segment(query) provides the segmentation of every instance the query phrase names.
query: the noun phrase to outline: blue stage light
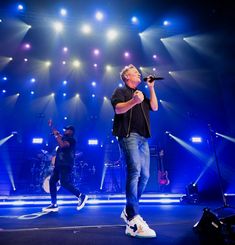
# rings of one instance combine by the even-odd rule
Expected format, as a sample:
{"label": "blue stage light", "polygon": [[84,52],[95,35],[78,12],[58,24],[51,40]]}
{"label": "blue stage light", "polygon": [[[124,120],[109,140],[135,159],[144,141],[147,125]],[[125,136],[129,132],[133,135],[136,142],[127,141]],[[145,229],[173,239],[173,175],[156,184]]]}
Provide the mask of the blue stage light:
{"label": "blue stage light", "polygon": [[6,75],[4,78],[3,76],[3,80],[6,81],[7,79]]}
{"label": "blue stage light", "polygon": [[169,26],[171,24],[170,21],[166,20],[163,22],[164,27],[165,26]]}
{"label": "blue stage light", "polygon": [[61,17],[62,16],[64,16],[62,17],[67,16],[67,10],[63,8],[60,10]]}
{"label": "blue stage light", "polygon": [[33,138],[32,141],[33,144],[42,144],[43,142],[43,138]]}
{"label": "blue stage light", "polygon": [[33,91],[29,92],[32,94],[30,95],[34,95],[35,92]]}
{"label": "blue stage light", "polygon": [[134,15],[131,19],[132,23],[134,24],[138,24],[138,22],[139,22],[137,17],[135,16]]}
{"label": "blue stage light", "polygon": [[191,141],[194,143],[202,143],[202,138],[197,136],[193,136],[195,137],[191,137]]}
{"label": "blue stage light", "polygon": [[98,145],[98,140],[96,139],[89,139],[88,141],[88,145]]}
{"label": "blue stage light", "polygon": [[36,82],[36,79],[35,78],[31,78],[30,81],[32,83]]}
{"label": "blue stage light", "polygon": [[6,90],[4,89],[3,88],[2,93],[6,93]]}
{"label": "blue stage light", "polygon": [[103,13],[99,11],[97,11],[95,15],[95,17],[98,21],[102,21],[104,17]]}
{"label": "blue stage light", "polygon": [[19,11],[23,11],[24,10],[24,6],[22,4],[18,4],[17,7],[18,12]]}

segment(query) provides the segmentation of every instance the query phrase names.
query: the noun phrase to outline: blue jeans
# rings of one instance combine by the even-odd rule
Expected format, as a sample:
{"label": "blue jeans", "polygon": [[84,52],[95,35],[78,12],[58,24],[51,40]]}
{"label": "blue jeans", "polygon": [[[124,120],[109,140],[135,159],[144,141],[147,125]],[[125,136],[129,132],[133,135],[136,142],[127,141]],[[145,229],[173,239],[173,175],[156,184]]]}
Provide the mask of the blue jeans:
{"label": "blue jeans", "polygon": [[148,142],[146,138],[141,136],[137,133],[130,133],[130,137],[119,139],[119,144],[122,151],[123,157],[125,159],[127,171],[126,180],[126,211],[129,219],[131,219],[139,213],[139,200],[146,187],[149,177],[150,158],[149,147]]}

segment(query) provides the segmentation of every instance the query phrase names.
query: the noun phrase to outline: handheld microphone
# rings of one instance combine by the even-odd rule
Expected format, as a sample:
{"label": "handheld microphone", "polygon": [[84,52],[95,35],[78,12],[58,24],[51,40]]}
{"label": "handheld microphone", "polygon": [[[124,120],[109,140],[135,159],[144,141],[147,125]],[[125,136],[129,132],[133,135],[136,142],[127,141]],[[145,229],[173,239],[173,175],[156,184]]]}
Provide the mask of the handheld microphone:
{"label": "handheld microphone", "polygon": [[151,80],[149,82],[151,83],[156,80],[161,80],[165,79],[162,77],[151,76],[147,77],[143,78],[143,79],[146,83],[149,78]]}

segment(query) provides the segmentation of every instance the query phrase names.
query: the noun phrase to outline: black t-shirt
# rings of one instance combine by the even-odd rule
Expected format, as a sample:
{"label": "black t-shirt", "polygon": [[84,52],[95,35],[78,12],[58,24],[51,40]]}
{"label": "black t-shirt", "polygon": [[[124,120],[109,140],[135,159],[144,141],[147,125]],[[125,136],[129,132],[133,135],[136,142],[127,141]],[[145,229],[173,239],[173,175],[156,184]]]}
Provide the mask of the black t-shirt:
{"label": "black t-shirt", "polygon": [[141,135],[142,136],[147,137],[148,135],[148,130],[146,121],[143,113],[143,109],[141,108],[141,104],[137,104],[131,109],[133,110],[132,113],[130,128],[130,132],[135,132]]}
{"label": "black t-shirt", "polygon": [[74,163],[75,154],[75,150],[76,142],[74,138],[72,137],[67,136],[63,136],[62,139],[64,141],[65,141],[69,142],[70,146],[65,148],[58,147],[56,154],[55,166],[65,166],[72,167]]}
{"label": "black t-shirt", "polygon": [[[126,137],[128,136],[130,132],[135,132],[145,137],[150,137],[150,128],[149,111],[152,110],[150,104],[150,102],[149,97],[148,99],[144,93],[144,101],[140,104],[138,104],[133,107],[125,113],[121,114],[115,114],[113,128],[113,134],[119,137]],[[124,86],[126,87],[118,88],[116,89],[112,95],[111,100],[114,109],[114,111],[117,104],[123,102],[129,101],[133,96],[133,95],[136,90],[131,88],[126,85]]]}

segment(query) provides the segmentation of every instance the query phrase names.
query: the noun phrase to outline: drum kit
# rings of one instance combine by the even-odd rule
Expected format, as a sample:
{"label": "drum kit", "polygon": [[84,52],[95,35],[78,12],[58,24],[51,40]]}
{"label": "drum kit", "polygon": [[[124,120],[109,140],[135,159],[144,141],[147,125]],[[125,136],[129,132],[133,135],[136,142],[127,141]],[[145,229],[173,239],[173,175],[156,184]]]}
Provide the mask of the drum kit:
{"label": "drum kit", "polygon": [[[32,178],[31,182],[31,186],[34,192],[43,192],[50,193],[49,187],[49,183],[51,175],[55,166],[55,158],[56,160],[55,150],[53,153],[55,154],[50,154],[48,151],[44,150],[40,150],[40,152],[38,153],[36,158],[32,158],[31,173]],[[80,160],[81,157],[83,153],[81,152],[76,152],[75,157],[75,161],[72,172],[72,180],[75,185],[79,185],[84,183],[84,182],[88,181],[90,175],[94,175],[96,170],[95,169],[94,164],[91,168],[87,162]],[[59,181],[56,189],[59,190],[61,186]]]}

